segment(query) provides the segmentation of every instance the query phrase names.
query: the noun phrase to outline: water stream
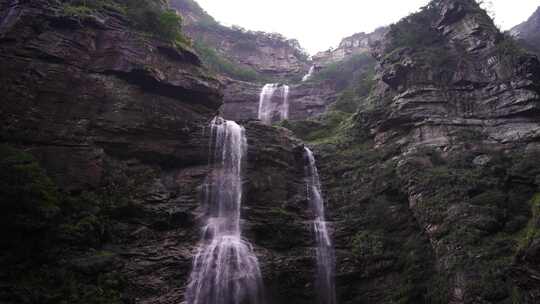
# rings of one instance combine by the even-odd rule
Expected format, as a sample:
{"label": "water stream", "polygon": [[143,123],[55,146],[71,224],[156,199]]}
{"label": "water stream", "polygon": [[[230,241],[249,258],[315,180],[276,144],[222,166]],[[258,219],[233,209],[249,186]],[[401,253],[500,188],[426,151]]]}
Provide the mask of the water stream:
{"label": "water stream", "polygon": [[313,66],[315,65],[311,66],[307,74],[303,76],[302,81],[303,82],[307,81],[308,80],[312,77],[315,70],[315,66]]}
{"label": "water stream", "polygon": [[322,194],[320,181],[315,159],[311,150],[306,147],[304,152],[305,158],[305,175],[308,200],[314,216],[313,225],[313,229],[317,246],[316,253],[317,264],[316,281],[316,290],[318,294],[318,303],[323,304],[336,304],[334,275],[335,273],[335,260],[334,251],[331,238],[330,238],[325,217],[324,202]]}
{"label": "water stream", "polygon": [[210,156],[211,171],[207,177],[204,203],[206,223],[202,230],[202,240],[193,262],[193,267],[186,293],[186,304],[259,304],[263,303],[261,274],[257,258],[254,254],[251,244],[242,239],[240,224],[242,193],[242,168],[247,149],[247,142],[244,128],[232,121],[228,121],[217,116],[211,123],[211,133]]}
{"label": "water stream", "polygon": [[[262,89],[260,95],[259,102],[258,119],[266,124],[270,124],[274,121],[279,120],[284,120],[289,118],[289,99],[290,87],[287,85],[272,83],[274,84],[266,84]],[[274,96],[276,92],[279,92],[281,97],[276,103],[276,99]]]}

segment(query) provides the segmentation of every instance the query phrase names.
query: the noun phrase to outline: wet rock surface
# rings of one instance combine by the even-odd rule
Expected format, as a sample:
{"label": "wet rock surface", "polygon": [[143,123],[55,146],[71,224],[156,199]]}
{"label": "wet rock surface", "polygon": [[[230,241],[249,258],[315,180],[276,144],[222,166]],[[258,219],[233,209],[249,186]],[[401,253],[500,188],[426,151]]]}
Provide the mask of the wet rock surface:
{"label": "wet rock surface", "polygon": [[[537,138],[539,122],[539,64],[535,57],[508,46],[511,42],[498,32],[485,12],[479,9],[475,1],[433,1],[422,13],[418,13],[393,26],[374,52],[379,63],[376,87],[354,117],[356,123],[341,133],[322,136],[307,135],[316,144],[322,180],[328,199],[329,217],[334,220],[337,256],[337,292],[340,303],[392,303],[402,301],[406,303],[533,303],[538,301],[538,283],[533,274],[537,268],[531,261],[537,238],[537,165],[532,164],[538,152]],[[403,37],[414,30],[418,36]]]}
{"label": "wet rock surface", "polygon": [[[331,104],[335,101],[338,94],[332,83],[307,83],[290,85],[290,91],[288,99],[289,103],[289,119],[294,120],[301,120],[317,116],[325,112]],[[224,81],[226,87],[224,94],[224,104],[221,110],[224,117],[233,120],[238,120],[257,119],[258,116],[260,95],[263,85],[254,83],[237,81],[230,79]],[[283,97],[277,92],[272,100],[277,104],[283,104]]]}
{"label": "wet rock surface", "polygon": [[[112,12],[81,18],[66,16],[52,0],[14,1],[0,1],[0,91],[4,99],[0,107],[0,173],[5,209],[1,216],[0,301],[7,303],[181,303],[202,225],[201,188],[208,173],[208,123],[218,111],[244,125],[249,144],[241,225],[260,262],[268,303],[314,303],[315,247],[304,179],[303,144],[291,131],[255,122],[261,84],[210,77],[197,55],[187,47],[180,47],[134,30],[121,14]],[[326,202],[327,220],[335,242],[338,303],[537,303],[539,299],[540,206],[538,157],[540,65],[535,57],[516,51],[472,0],[439,0],[420,24],[430,39],[401,41],[390,31],[375,49],[378,62],[377,81],[370,96],[361,101],[359,113],[305,122],[302,129],[292,127],[298,136],[313,131],[307,138],[316,155]],[[337,98],[334,83],[308,82],[291,86],[291,120],[300,120],[324,113]],[[252,64],[258,68],[285,77],[302,70],[293,58]],[[21,188],[33,196],[17,197]],[[28,199],[30,206],[16,205]]]}

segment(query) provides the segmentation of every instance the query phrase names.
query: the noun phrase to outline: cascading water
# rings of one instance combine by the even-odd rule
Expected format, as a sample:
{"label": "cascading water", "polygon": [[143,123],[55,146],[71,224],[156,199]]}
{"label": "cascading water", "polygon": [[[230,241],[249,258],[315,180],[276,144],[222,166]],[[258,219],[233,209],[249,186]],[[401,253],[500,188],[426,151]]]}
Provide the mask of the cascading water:
{"label": "cascading water", "polygon": [[242,196],[242,165],[247,148],[247,144],[244,128],[234,122],[217,117],[211,122],[210,163],[212,167],[205,184],[205,212],[207,219],[202,232],[202,240],[193,263],[193,267],[186,293],[186,304],[263,304],[262,289],[262,280],[258,262],[250,244],[242,239],[240,225],[240,215]]}
{"label": "cascading water", "polygon": [[282,94],[283,102],[280,110],[281,116],[281,120],[284,120],[289,118],[289,97],[290,87],[287,85],[282,85]]}
{"label": "cascading water", "polygon": [[324,202],[322,195],[320,181],[314,156],[311,150],[306,147],[304,152],[305,158],[305,175],[308,200],[314,216],[313,228],[317,245],[316,253],[317,263],[316,289],[318,293],[318,302],[321,304],[336,304],[335,293],[335,284],[334,280],[335,264],[334,250],[325,219]]}
{"label": "cascading water", "polygon": [[312,77],[315,70],[315,66],[311,66],[307,74],[303,76],[302,81],[303,82],[307,81],[308,80]]}
{"label": "cascading water", "polygon": [[[282,85],[273,83],[275,84],[266,84],[262,89],[260,95],[259,104],[258,119],[264,123],[269,125],[273,121],[275,116],[278,115],[280,120],[288,119],[289,115],[289,97],[290,87],[287,85]],[[281,103],[276,105],[273,101],[274,93],[279,90],[281,93]]]}

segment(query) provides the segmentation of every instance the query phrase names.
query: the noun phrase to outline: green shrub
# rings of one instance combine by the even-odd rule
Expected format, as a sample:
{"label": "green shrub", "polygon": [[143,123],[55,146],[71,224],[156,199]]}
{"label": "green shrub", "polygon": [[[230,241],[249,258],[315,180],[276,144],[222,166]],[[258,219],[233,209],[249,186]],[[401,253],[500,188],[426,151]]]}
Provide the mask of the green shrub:
{"label": "green shrub", "polygon": [[182,26],[182,18],[173,10],[166,8],[163,2],[159,0],[127,0],[123,1],[117,0],[73,0],[63,3],[63,13],[70,16],[83,17],[95,14],[103,13],[110,9],[124,14],[137,30],[149,33],[161,39],[182,44],[188,44],[188,39],[184,37],[181,30]]}
{"label": "green shrub", "polygon": [[395,24],[391,25],[388,34],[391,39],[386,49],[386,53],[391,53],[392,51],[402,47],[421,48],[435,44],[439,39],[439,34],[432,24],[437,18],[438,12],[433,2],[427,6],[422,8],[419,12],[412,14]]}
{"label": "green shrub", "polygon": [[311,81],[317,82],[318,81],[331,80],[335,85],[338,90],[342,90],[359,81],[366,72],[372,71],[375,65],[375,59],[369,54],[364,53],[355,55],[345,60],[330,64],[314,75]]}
{"label": "green shrub", "polygon": [[199,42],[195,42],[194,46],[198,54],[201,56],[204,63],[208,68],[217,73],[223,74],[236,79],[246,81],[260,81],[264,80],[258,72],[251,68],[241,67],[226,58],[217,52],[217,51],[203,43]]}
{"label": "green shrub", "polygon": [[379,258],[384,255],[385,247],[385,243],[384,239],[381,234],[367,231],[363,231],[356,234],[353,240],[352,249],[353,254],[358,258],[367,259]]}
{"label": "green shrub", "polygon": [[0,216],[2,225],[15,231],[29,232],[45,228],[59,212],[59,197],[54,184],[49,178],[33,157],[29,154],[13,148],[4,144],[0,144],[0,207],[2,211]]}

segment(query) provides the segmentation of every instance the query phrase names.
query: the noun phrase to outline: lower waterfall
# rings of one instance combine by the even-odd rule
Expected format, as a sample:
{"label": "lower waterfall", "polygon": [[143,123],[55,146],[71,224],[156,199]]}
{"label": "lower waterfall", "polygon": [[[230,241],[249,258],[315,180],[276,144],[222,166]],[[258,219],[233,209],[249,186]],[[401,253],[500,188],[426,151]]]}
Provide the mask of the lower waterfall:
{"label": "lower waterfall", "polygon": [[206,223],[202,231],[202,240],[193,262],[193,268],[186,292],[186,304],[259,304],[263,303],[261,274],[257,258],[253,252],[251,244],[241,238],[240,218],[242,197],[242,168],[247,149],[247,142],[244,128],[232,121],[228,121],[217,116],[211,123],[210,159],[211,171],[208,176],[205,185],[205,193],[204,203]]}
{"label": "lower waterfall", "polygon": [[316,284],[316,290],[318,294],[318,303],[323,304],[336,304],[334,275],[335,271],[335,261],[334,250],[325,219],[324,201],[322,195],[320,181],[315,159],[313,153],[309,148],[305,147],[305,175],[307,191],[307,195],[310,207],[314,215],[313,228],[317,245],[316,254],[317,261]]}

